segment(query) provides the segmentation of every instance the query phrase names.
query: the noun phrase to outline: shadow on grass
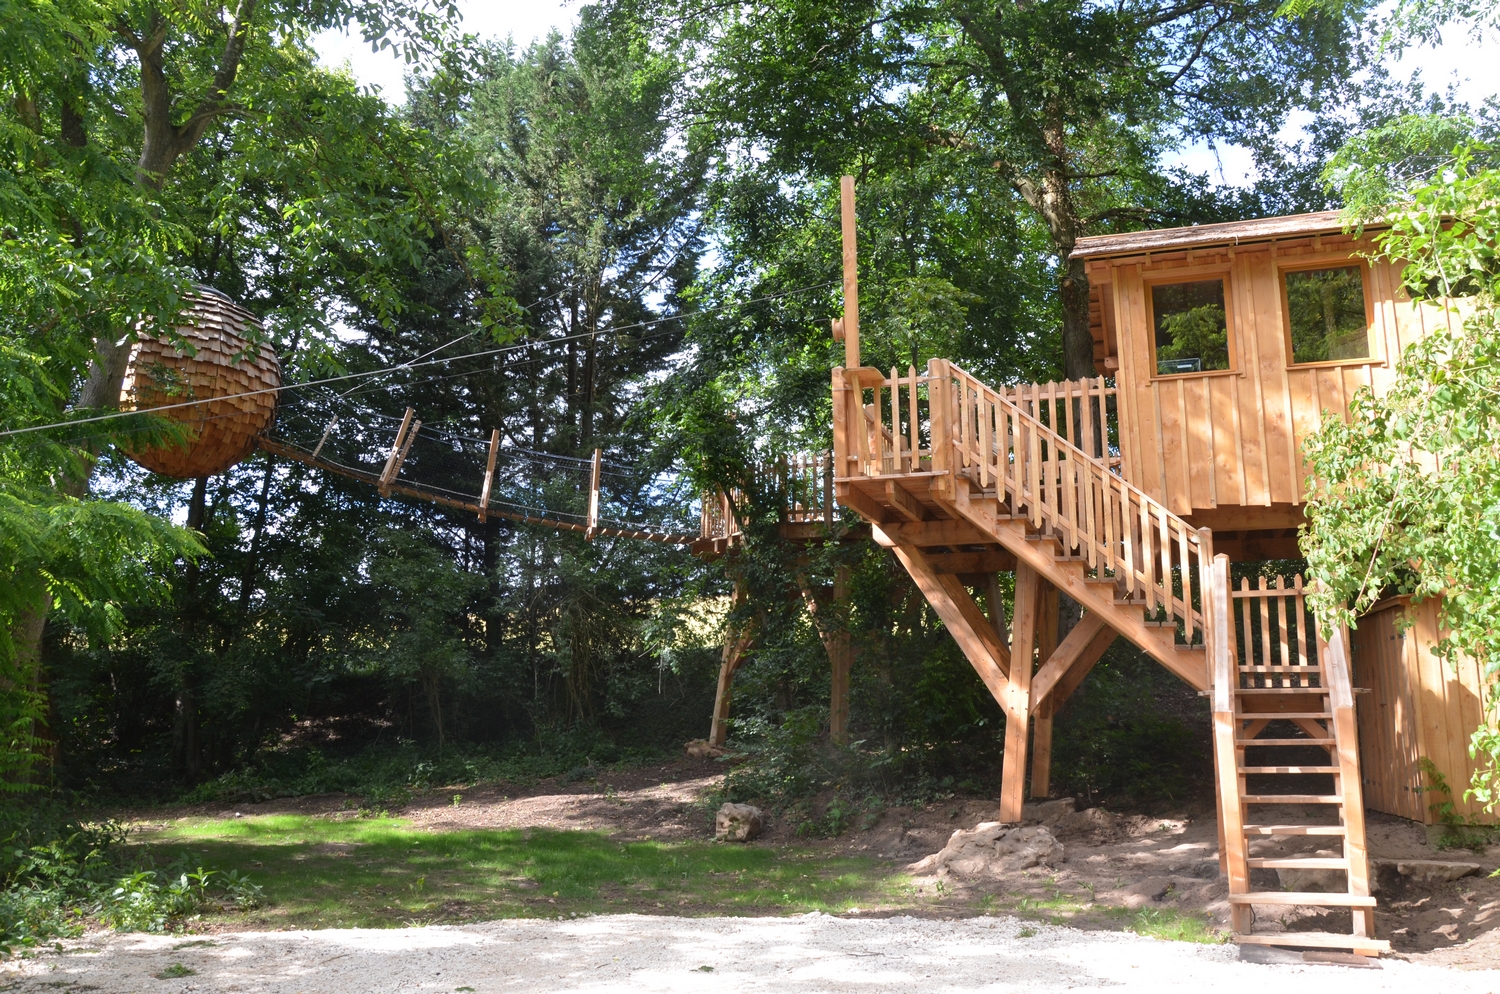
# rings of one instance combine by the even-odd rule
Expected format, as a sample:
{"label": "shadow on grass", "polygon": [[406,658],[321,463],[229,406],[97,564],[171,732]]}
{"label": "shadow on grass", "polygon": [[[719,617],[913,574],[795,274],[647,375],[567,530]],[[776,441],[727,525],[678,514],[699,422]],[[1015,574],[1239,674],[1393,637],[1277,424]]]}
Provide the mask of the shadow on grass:
{"label": "shadow on grass", "polygon": [[612,841],[601,833],[536,829],[440,832],[413,829],[394,819],[342,820],[296,815],[189,821],[136,837],[135,843],[160,864],[176,860],[221,870],[239,870],[264,887],[265,906],[248,912],[226,912],[220,920],[253,927],[391,927],[436,922],[632,911],[683,914],[780,914],[878,907],[891,901],[904,880],[877,860],[804,851],[694,842]]}

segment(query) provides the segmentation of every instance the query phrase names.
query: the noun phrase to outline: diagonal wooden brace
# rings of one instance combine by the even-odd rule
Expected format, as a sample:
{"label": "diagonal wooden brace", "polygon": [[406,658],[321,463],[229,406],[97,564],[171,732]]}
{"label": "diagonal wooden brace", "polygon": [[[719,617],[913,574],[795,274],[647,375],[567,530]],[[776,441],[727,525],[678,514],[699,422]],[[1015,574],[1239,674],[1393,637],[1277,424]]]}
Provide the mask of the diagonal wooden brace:
{"label": "diagonal wooden brace", "polygon": [[1007,697],[1010,655],[988,620],[954,576],[936,573],[926,556],[917,546],[892,543],[877,524],[871,527],[878,543],[890,547],[948,630],[995,699],[1003,705]]}

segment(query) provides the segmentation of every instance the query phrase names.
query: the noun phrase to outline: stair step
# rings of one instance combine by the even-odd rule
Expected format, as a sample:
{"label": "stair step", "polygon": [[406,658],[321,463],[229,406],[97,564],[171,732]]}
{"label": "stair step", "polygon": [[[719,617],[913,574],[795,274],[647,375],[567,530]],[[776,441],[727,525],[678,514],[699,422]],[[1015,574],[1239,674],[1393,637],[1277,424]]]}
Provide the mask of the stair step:
{"label": "stair step", "polygon": [[1327,695],[1329,692],[1328,688],[1320,687],[1249,687],[1247,688],[1236,688],[1233,692],[1239,695],[1254,695],[1258,696],[1275,695]]}
{"label": "stair step", "polygon": [[1235,739],[1235,748],[1242,748],[1250,746],[1260,746],[1283,747],[1313,745],[1331,748],[1336,746],[1336,740],[1331,738],[1308,738]]}
{"label": "stair step", "polygon": [[1232,940],[1238,944],[1319,948],[1347,949],[1363,953],[1382,953],[1391,951],[1390,943],[1386,940],[1333,933],[1313,932],[1288,932],[1284,933],[1254,933],[1233,935]]}
{"label": "stair step", "polygon": [[1242,675],[1282,673],[1301,674],[1311,676],[1320,675],[1322,669],[1316,665],[1248,664],[1239,664],[1237,668]]}
{"label": "stair step", "polygon": [[1336,892],[1331,893],[1307,892],[1270,891],[1227,895],[1229,903],[1235,905],[1325,906],[1375,908],[1377,903],[1375,897]]}
{"label": "stair step", "polygon": [[1241,711],[1235,716],[1240,720],[1255,720],[1259,719],[1280,720],[1287,720],[1300,718],[1329,720],[1333,716],[1328,712],[1247,712]]}
{"label": "stair step", "polygon": [[1246,864],[1251,868],[1275,869],[1279,868],[1298,869],[1325,869],[1348,870],[1348,862],[1347,858],[1317,857],[1296,858],[1292,857],[1249,857]]}
{"label": "stair step", "polygon": [[1289,794],[1287,795],[1244,795],[1241,800],[1247,804],[1343,804],[1343,795],[1313,795]]}
{"label": "stair step", "polygon": [[1343,825],[1290,825],[1268,824],[1243,824],[1244,835],[1272,836],[1276,835],[1303,836],[1342,836],[1347,834]]}
{"label": "stair step", "polygon": [[1240,768],[1239,772],[1246,774],[1295,774],[1300,775],[1323,774],[1340,774],[1340,767],[1334,766],[1247,766]]}

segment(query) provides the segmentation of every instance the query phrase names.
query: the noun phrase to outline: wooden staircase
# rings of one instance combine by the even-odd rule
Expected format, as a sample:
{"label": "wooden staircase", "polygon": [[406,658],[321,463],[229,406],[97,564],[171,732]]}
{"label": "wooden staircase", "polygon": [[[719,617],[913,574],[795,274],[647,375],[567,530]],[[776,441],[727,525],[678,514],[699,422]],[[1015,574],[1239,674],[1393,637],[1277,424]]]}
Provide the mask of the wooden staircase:
{"label": "wooden staircase", "polygon": [[[1374,938],[1375,897],[1371,896],[1352,687],[1344,631],[1324,641],[1306,604],[1300,576],[1289,587],[1280,576],[1272,587],[1263,576],[1255,588],[1244,578],[1238,590],[1230,589],[1227,558],[1220,557],[1209,583],[1211,623],[1228,636],[1212,647],[1214,731],[1221,828],[1221,862],[1228,876],[1232,929],[1236,943],[1350,951],[1371,956],[1390,950],[1389,942]],[[1291,907],[1349,910],[1348,932],[1254,929],[1257,921],[1273,921]],[[1321,892],[1295,887],[1271,890],[1255,887],[1250,874],[1254,872],[1339,871],[1344,879],[1338,891]],[[1267,854],[1270,846],[1293,846],[1291,853]]]}
{"label": "wooden staircase", "polygon": [[[1232,921],[1237,941],[1378,952],[1387,945],[1373,938],[1373,898],[1369,897],[1352,702],[1339,638],[1320,652],[1239,672],[1236,629],[1228,611],[1228,559],[1213,556],[1212,533],[1194,527],[1119,475],[1108,442],[1108,385],[1102,380],[997,391],[942,359],[933,359],[924,374],[860,367],[834,370],[834,482],[839,502],[870,520],[874,539],[893,550],[1007,714],[1000,821],[1019,821],[1023,798],[1028,722],[1055,709],[1119,633],[1201,692],[1213,689],[1223,857],[1229,878]],[[990,545],[1009,551],[1017,564],[1011,643],[1007,646],[992,603],[988,620],[968,591],[972,578],[941,572],[934,556]],[[1255,932],[1253,908],[1290,905],[1351,908],[1352,934]],[[1035,666],[1038,590],[1045,583],[1065,592],[1084,608],[1083,620]],[[1345,869],[1348,894],[1312,894],[1250,891],[1250,869]],[[1342,856],[1250,856],[1250,840],[1307,836],[1342,839]],[[1337,822],[1247,822],[1243,812],[1287,805],[1318,806],[1334,812]],[[1264,777],[1333,777],[1333,792],[1247,790]],[[1308,768],[1261,754],[1264,750],[1322,748],[1331,756]],[[1291,721],[1293,744],[1257,735]],[[1289,631],[1284,624],[1260,630],[1279,650]],[[1295,673],[1263,667],[1297,665]],[[1306,640],[1311,626],[1293,627]]]}

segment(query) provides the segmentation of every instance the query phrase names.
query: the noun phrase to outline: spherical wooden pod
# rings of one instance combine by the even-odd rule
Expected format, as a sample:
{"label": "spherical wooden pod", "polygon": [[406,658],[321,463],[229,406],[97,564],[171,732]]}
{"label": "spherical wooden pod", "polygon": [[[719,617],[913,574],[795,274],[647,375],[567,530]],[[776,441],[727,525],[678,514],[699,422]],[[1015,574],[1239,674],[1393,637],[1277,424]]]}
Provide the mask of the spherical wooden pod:
{"label": "spherical wooden pod", "polygon": [[259,333],[262,325],[254,315],[217,291],[204,288],[187,298],[176,329],[182,340],[192,346],[192,356],[181,350],[169,339],[143,331],[132,350],[122,389],[121,410],[146,412],[161,407],[160,416],[182,423],[187,428],[187,444],[124,445],[129,458],[153,472],[179,478],[195,478],[220,473],[247,457],[254,450],[256,436],[269,426],[273,418],[281,375],[278,358],[268,344],[254,345],[248,336]]}

